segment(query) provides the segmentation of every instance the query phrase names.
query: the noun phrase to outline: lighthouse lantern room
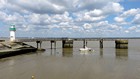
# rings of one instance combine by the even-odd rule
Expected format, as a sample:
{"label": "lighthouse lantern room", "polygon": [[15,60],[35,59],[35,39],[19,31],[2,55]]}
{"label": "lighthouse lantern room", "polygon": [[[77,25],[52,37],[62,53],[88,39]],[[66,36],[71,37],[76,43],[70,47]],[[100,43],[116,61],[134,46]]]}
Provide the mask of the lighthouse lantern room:
{"label": "lighthouse lantern room", "polygon": [[16,30],[15,25],[12,24],[9,30],[10,30],[10,42],[15,42],[15,37],[16,35],[15,34]]}

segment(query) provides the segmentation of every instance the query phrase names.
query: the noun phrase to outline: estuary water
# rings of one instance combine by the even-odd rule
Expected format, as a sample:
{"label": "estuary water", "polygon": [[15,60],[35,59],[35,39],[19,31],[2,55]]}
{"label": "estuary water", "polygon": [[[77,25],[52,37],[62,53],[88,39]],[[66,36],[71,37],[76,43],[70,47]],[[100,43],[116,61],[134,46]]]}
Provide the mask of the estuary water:
{"label": "estuary water", "polygon": [[[50,49],[50,42],[43,42],[41,47],[47,50],[43,52],[34,52],[27,54],[19,55],[11,57],[3,58],[0,59],[0,79],[31,79],[31,76],[33,76],[37,79],[140,79],[140,40],[136,39],[131,39],[130,41],[129,39],[128,49],[115,49],[115,45],[114,41],[104,41],[104,48],[102,49],[99,48],[99,41],[88,41],[88,47],[89,47],[95,50],[94,52],[81,52],[80,53],[79,48],[83,47],[83,42],[81,41],[75,41],[74,43],[74,47],[72,48],[62,48],[62,44],[61,41],[57,41],[56,48],[57,49]],[[27,43],[36,47],[36,43],[34,42]]]}

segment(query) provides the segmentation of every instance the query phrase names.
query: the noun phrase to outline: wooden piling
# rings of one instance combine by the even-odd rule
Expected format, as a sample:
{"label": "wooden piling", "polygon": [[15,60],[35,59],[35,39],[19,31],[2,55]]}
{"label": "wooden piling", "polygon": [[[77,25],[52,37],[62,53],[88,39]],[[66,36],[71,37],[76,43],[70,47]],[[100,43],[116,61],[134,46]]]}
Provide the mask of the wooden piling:
{"label": "wooden piling", "polygon": [[87,47],[87,41],[85,40],[83,40],[83,47],[84,49],[86,45]]}
{"label": "wooden piling", "polygon": [[100,42],[100,48],[103,48],[103,39],[101,39]]}
{"label": "wooden piling", "polygon": [[85,48],[85,40],[83,40],[83,48]]}

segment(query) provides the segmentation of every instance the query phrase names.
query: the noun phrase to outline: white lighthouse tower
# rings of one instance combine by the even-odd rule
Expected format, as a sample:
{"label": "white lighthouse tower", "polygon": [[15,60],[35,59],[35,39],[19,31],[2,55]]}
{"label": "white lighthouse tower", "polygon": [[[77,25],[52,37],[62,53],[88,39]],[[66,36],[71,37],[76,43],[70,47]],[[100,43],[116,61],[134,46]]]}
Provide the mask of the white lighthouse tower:
{"label": "white lighthouse tower", "polygon": [[10,30],[10,42],[15,42],[15,37],[16,35],[15,34],[16,30],[15,25],[12,24],[9,30]]}

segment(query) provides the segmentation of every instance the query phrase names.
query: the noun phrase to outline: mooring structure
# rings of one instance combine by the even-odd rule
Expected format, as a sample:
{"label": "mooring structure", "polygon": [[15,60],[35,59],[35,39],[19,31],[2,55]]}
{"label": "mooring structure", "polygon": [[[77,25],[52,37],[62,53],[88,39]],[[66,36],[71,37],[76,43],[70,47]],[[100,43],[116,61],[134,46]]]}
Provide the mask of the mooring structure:
{"label": "mooring structure", "polygon": [[104,43],[102,42],[107,41],[114,41],[115,45],[116,48],[121,49],[127,49],[128,47],[128,39],[140,39],[140,38],[17,38],[17,40],[15,41],[22,42],[36,42],[37,44],[37,48],[39,48],[40,50],[43,41],[50,41],[51,45],[51,49],[54,48],[56,48],[56,42],[58,41],[62,41],[62,48],[73,48],[74,41],[83,41],[83,47],[86,46],[87,46],[87,41],[99,41],[99,47],[102,48],[104,47]]}

